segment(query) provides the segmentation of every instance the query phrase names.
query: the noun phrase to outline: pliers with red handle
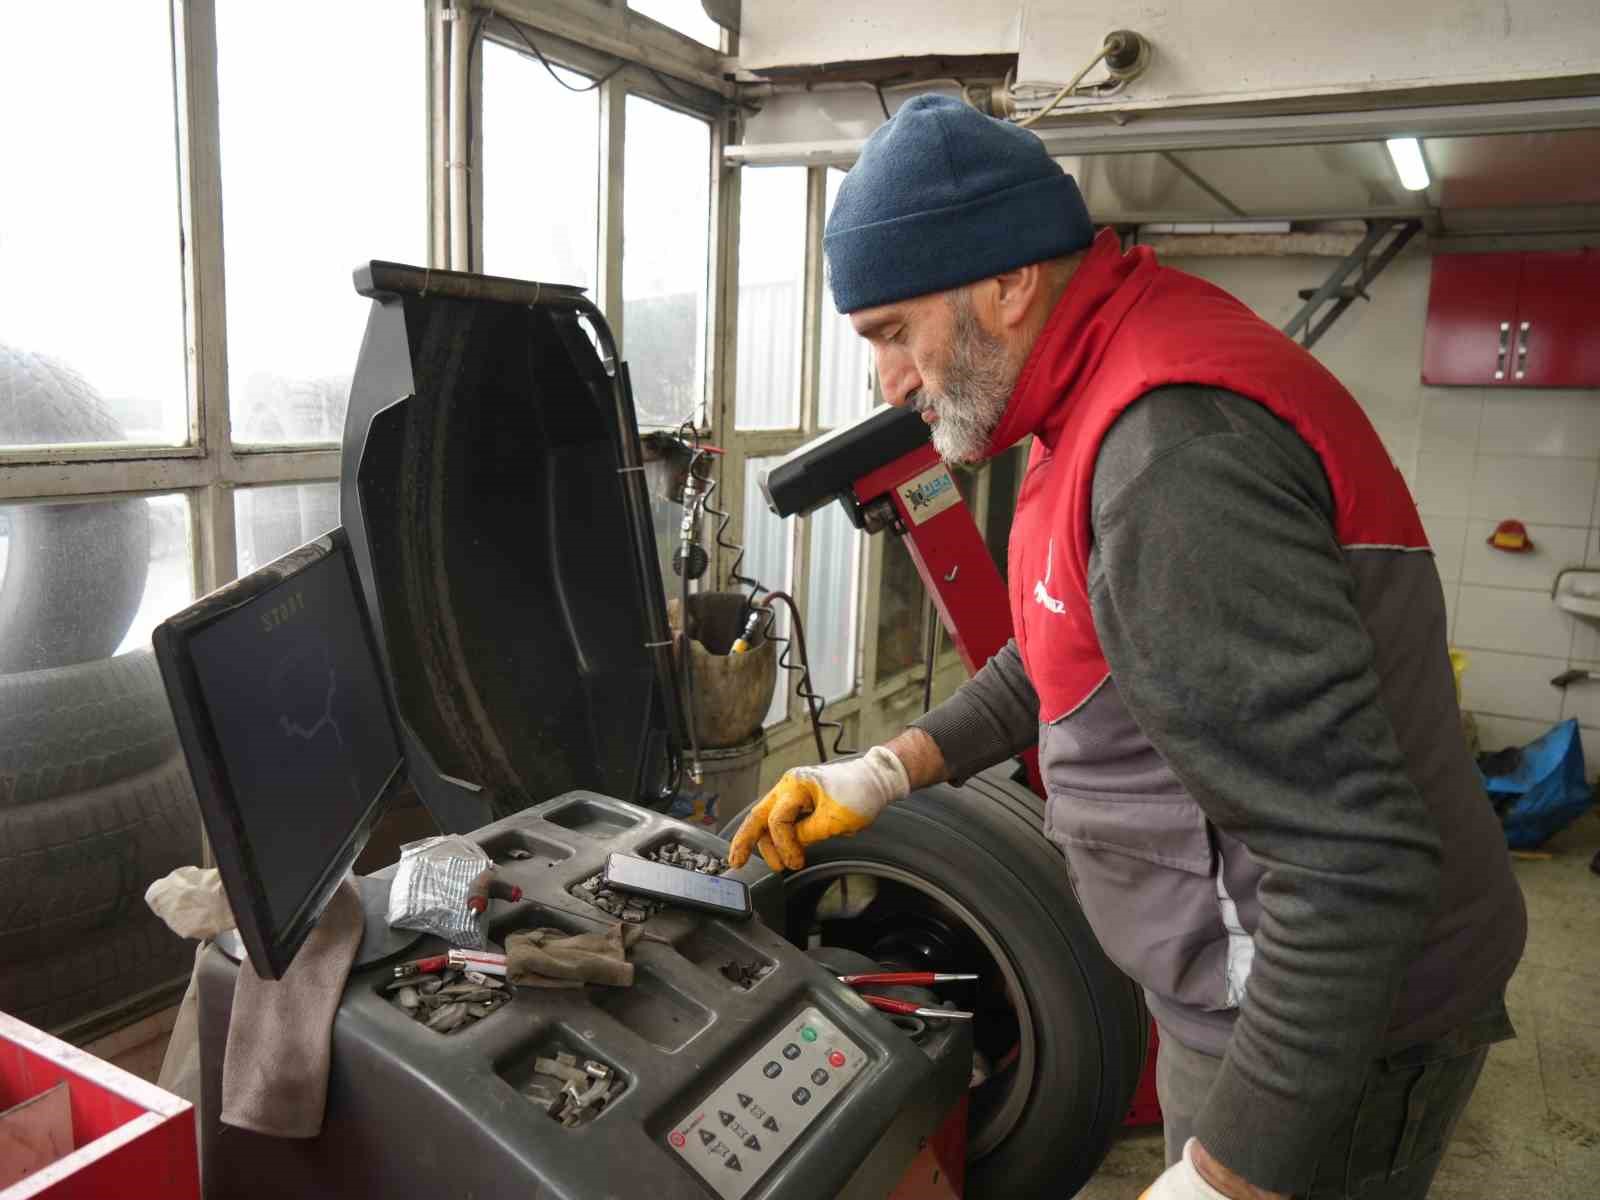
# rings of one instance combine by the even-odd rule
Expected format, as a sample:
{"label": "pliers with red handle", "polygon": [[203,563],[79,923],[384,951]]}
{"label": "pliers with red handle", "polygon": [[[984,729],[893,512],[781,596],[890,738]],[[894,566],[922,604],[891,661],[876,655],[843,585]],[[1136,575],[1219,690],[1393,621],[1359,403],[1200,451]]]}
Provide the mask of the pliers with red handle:
{"label": "pliers with red handle", "polygon": [[[912,972],[891,972],[841,975],[837,977],[844,984],[858,990],[865,986],[918,986],[927,987],[937,983],[976,980],[979,975],[967,973]],[[975,1015],[968,1011],[921,1006],[913,1002],[862,992],[862,999],[871,1006],[886,1013],[936,1019],[971,1020]]]}

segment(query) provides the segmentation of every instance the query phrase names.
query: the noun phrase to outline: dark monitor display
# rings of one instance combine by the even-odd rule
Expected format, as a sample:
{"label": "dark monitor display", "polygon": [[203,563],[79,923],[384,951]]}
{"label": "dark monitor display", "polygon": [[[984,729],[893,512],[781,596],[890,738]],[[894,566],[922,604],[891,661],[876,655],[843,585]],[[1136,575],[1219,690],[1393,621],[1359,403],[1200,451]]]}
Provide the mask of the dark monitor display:
{"label": "dark monitor display", "polygon": [[287,967],[363,845],[384,797],[403,772],[402,750],[345,536],[341,528],[213,594],[159,626],[153,639],[210,841],[242,939],[260,976],[277,979]]}

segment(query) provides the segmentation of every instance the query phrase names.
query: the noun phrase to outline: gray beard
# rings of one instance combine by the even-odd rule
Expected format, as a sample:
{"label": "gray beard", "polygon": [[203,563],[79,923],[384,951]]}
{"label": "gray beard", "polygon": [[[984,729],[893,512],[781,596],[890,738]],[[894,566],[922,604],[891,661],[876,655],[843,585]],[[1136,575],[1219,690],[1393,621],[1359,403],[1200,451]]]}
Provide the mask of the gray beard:
{"label": "gray beard", "polygon": [[976,463],[984,458],[1007,407],[1018,375],[1002,342],[984,331],[977,321],[969,295],[964,289],[952,292],[950,300],[955,318],[950,361],[943,374],[943,388],[936,393],[926,388],[920,390],[915,404],[918,411],[932,410],[938,418],[932,427],[932,443],[943,460],[955,464]]}

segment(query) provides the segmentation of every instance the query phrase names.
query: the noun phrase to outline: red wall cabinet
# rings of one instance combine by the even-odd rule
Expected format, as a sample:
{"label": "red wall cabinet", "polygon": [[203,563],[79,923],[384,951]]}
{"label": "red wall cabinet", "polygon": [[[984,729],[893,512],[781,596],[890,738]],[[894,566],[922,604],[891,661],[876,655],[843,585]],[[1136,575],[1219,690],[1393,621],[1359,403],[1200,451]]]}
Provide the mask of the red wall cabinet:
{"label": "red wall cabinet", "polygon": [[1593,250],[1576,251],[1479,254],[1442,254],[1434,257],[1421,378],[1426,385],[1600,388],[1600,254]]}

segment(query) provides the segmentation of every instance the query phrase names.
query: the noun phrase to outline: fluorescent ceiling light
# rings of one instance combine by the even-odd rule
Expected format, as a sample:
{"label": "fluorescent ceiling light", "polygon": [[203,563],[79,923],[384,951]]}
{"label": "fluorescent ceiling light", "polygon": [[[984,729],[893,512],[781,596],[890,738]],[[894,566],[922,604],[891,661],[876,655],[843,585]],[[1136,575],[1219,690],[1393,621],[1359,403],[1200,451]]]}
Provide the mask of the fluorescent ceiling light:
{"label": "fluorescent ceiling light", "polygon": [[1386,146],[1403,188],[1410,191],[1422,191],[1428,187],[1430,181],[1418,138],[1388,138]]}

